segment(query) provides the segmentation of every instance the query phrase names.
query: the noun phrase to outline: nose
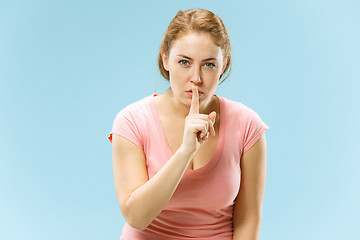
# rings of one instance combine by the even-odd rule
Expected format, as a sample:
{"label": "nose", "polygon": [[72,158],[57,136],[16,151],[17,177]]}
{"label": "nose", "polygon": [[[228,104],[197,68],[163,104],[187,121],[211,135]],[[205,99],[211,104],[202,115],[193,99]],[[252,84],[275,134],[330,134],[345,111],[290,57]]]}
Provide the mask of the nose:
{"label": "nose", "polygon": [[201,75],[201,71],[199,67],[194,67],[192,70],[190,78],[191,82],[195,83],[196,84],[200,84],[202,81]]}

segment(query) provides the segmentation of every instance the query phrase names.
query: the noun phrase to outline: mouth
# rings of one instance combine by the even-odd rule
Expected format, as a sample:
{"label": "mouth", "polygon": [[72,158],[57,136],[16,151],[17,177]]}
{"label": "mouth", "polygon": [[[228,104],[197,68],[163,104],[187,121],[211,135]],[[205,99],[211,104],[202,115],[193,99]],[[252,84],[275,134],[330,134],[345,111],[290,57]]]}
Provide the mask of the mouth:
{"label": "mouth", "polygon": [[[193,92],[190,90],[191,91],[186,91],[186,93],[191,99],[193,95]],[[203,94],[204,93],[199,91],[198,94],[199,98],[203,95]]]}
{"label": "mouth", "polygon": [[[198,88],[198,93],[201,94],[203,94],[203,91],[199,89]],[[185,92],[192,92],[192,89],[190,89]]]}

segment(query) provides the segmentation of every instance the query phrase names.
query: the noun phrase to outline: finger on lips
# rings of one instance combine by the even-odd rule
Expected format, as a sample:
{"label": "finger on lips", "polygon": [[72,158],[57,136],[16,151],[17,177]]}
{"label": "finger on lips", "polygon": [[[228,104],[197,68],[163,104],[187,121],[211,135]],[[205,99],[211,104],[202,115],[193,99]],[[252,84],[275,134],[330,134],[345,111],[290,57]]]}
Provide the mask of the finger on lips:
{"label": "finger on lips", "polygon": [[191,103],[190,112],[192,114],[199,114],[199,105],[198,92],[197,87],[193,86],[192,89],[192,99]]}
{"label": "finger on lips", "polygon": [[[206,126],[205,132],[208,132],[214,136],[215,136],[215,132],[214,125],[215,120],[214,118],[214,123],[209,116],[211,115],[203,114],[199,114],[199,98],[198,89],[196,86],[192,86],[192,93],[193,91],[191,106],[190,113],[197,114],[204,118],[203,119],[208,121],[207,125]],[[203,136],[206,134],[202,134]]]}
{"label": "finger on lips", "polygon": [[202,138],[206,137],[207,140],[209,133],[215,136],[215,131],[214,124],[215,120],[214,118],[214,123],[209,116],[210,115],[203,114],[199,114],[199,98],[198,89],[196,86],[192,86],[192,98],[191,105],[190,109],[189,114],[195,114],[202,115],[200,116],[206,119],[203,119],[207,121],[207,123],[205,126],[205,130],[200,133],[200,138]]}

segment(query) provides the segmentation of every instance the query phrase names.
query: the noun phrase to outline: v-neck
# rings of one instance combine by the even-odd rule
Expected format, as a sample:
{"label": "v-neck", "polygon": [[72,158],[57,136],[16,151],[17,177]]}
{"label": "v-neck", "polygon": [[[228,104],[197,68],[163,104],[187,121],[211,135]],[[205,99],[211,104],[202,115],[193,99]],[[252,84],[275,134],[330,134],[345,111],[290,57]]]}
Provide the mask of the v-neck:
{"label": "v-neck", "polygon": [[[221,96],[214,94],[219,100],[220,123],[218,132],[219,136],[217,142],[215,153],[213,155],[211,160],[205,165],[200,168],[194,170],[186,169],[184,175],[195,175],[204,174],[213,168],[218,162],[221,156],[222,151],[224,146],[225,132],[225,126],[226,112],[225,105]],[[171,149],[167,140],[164,128],[160,119],[160,116],[156,106],[155,100],[155,96],[159,95],[155,93],[150,96],[151,98],[151,110],[153,113],[156,123],[159,128],[160,134],[166,150],[168,158],[171,158],[174,154]]]}

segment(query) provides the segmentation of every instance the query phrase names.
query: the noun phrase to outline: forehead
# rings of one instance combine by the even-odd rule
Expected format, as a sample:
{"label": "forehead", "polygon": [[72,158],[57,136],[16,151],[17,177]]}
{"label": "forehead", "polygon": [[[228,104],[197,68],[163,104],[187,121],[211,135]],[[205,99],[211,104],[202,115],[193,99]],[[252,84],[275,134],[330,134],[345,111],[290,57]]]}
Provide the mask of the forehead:
{"label": "forehead", "polygon": [[191,33],[185,35],[178,39],[173,42],[173,45],[170,51],[170,55],[173,55],[174,58],[178,54],[182,54],[191,57],[191,56],[196,57],[202,58],[211,57],[216,57],[220,54],[221,56],[221,48],[216,45],[208,33]]}

